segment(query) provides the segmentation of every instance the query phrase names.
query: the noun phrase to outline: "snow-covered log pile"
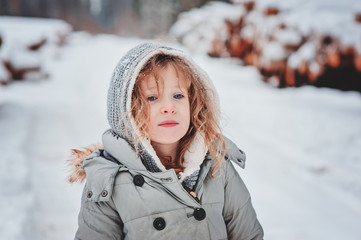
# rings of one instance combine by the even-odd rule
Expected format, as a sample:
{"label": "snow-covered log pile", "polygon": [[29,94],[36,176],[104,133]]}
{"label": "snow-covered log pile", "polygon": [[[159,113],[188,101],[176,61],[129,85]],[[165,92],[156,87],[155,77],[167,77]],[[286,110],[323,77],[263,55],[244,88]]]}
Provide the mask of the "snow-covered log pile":
{"label": "snow-covered log pile", "polygon": [[62,20],[52,19],[29,18],[19,17],[10,17],[0,16],[0,84],[5,85],[13,80],[46,78],[49,74],[46,70],[46,61],[45,56],[49,56],[49,51],[51,51],[55,54],[54,50],[65,43],[67,37],[72,30],[71,26]]}
{"label": "snow-covered log pile", "polygon": [[235,0],[230,4],[218,2],[213,2],[199,9],[194,9],[181,15],[171,29],[170,34],[183,44],[196,51],[206,51],[210,56],[219,57],[234,57],[242,59],[245,65],[252,65],[258,68],[264,77],[264,80],[277,87],[294,86],[299,86],[307,84],[337,88],[345,90],[354,90],[361,91],[361,3],[357,0],[317,0],[313,1],[291,0],[287,1],[277,0]]}

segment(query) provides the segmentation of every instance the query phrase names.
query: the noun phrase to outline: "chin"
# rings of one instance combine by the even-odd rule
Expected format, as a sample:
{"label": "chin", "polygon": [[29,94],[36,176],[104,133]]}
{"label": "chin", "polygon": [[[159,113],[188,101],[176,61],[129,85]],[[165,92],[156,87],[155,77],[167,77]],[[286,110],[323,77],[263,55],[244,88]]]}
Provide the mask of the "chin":
{"label": "chin", "polygon": [[184,137],[187,132],[188,131],[159,131],[157,132],[155,131],[150,133],[150,138],[153,142],[161,144],[172,144],[177,143]]}
{"label": "chin", "polygon": [[173,144],[179,142],[179,140],[184,136],[176,136],[172,135],[170,136],[166,136],[162,135],[164,136],[157,138],[159,139],[155,139],[152,141],[162,144]]}
{"label": "chin", "polygon": [[179,142],[179,140],[182,138],[170,138],[168,139],[161,139],[158,141],[156,142],[163,144],[173,144]]}

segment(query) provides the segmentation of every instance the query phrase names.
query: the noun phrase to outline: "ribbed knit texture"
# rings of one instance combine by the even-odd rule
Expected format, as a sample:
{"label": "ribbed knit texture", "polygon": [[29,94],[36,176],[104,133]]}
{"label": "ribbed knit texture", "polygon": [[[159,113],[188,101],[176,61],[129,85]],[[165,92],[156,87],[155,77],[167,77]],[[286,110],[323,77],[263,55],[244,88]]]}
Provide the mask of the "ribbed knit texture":
{"label": "ribbed knit texture", "polygon": [[185,179],[183,181],[183,185],[184,185],[190,189],[193,190],[193,188],[195,185],[197,181],[199,173],[199,170],[194,171],[190,176],[185,177]]}

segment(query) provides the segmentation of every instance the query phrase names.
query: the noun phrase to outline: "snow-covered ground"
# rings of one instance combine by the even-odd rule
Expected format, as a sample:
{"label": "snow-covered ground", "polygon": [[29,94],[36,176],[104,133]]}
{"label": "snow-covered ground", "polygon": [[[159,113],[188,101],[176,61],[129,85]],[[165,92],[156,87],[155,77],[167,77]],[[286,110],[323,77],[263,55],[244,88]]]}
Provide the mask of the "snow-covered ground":
{"label": "snow-covered ground", "polygon": [[[204,55],[194,55],[195,59],[209,74],[214,81],[220,96],[223,118],[224,133],[236,142],[247,154],[246,170],[239,170],[251,193],[254,205],[265,231],[266,239],[275,240],[361,239],[361,97],[360,93],[310,87],[283,89],[275,89],[263,83],[254,67],[242,67],[230,59],[212,59]],[[65,161],[70,154],[70,149],[101,141],[101,134],[108,126],[106,119],[106,96],[112,70],[121,56],[132,47],[145,40],[121,38],[107,35],[92,37],[83,33],[73,33],[58,60],[48,59],[47,66],[51,77],[47,80],[15,82],[5,87],[0,87],[0,181],[0,239],[52,239],[56,240],[73,239],[77,226],[77,217],[83,185],[66,183],[67,169]]]}

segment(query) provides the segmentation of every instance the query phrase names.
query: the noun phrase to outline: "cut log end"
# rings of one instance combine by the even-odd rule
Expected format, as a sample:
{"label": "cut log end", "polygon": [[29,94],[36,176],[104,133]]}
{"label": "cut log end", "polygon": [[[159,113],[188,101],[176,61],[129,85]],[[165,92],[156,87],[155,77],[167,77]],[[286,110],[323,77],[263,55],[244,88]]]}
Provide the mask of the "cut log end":
{"label": "cut log end", "polygon": [[40,49],[47,41],[46,39],[43,39],[41,40],[36,43],[32,44],[28,46],[28,49],[32,51],[36,51]]}
{"label": "cut log end", "polygon": [[264,15],[267,16],[271,16],[276,15],[281,11],[276,7],[269,7],[264,10]]}
{"label": "cut log end", "polygon": [[295,84],[295,70],[289,67],[287,67],[286,70],[285,79],[287,87],[288,86],[294,86]]}
{"label": "cut log end", "polygon": [[361,72],[361,54],[357,54],[359,55],[355,55],[354,58],[354,65],[357,70],[357,71]]}
{"label": "cut log end", "polygon": [[249,12],[253,10],[255,6],[255,1],[251,0],[252,1],[247,1],[243,3],[244,7],[245,8],[247,12]]}
{"label": "cut log end", "polygon": [[336,68],[340,66],[341,61],[340,54],[338,52],[334,51],[329,51],[326,53],[327,61],[328,65],[333,68]]}
{"label": "cut log end", "polygon": [[355,20],[356,22],[361,24],[361,11],[360,13],[356,13],[355,16]]}

